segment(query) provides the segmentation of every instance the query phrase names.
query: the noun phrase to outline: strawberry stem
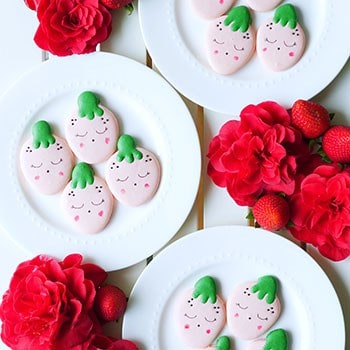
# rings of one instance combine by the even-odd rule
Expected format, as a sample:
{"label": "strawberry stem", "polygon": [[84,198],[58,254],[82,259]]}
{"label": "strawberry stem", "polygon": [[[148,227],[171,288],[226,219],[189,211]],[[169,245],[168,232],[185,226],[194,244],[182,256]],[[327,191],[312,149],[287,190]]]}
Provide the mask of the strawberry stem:
{"label": "strawberry stem", "polygon": [[280,24],[284,27],[288,24],[291,29],[295,29],[295,26],[296,28],[298,22],[298,18],[297,13],[294,6],[291,4],[287,3],[278,7],[275,12],[275,14],[273,20],[276,24],[280,22]]}
{"label": "strawberry stem", "polygon": [[251,289],[253,293],[258,293],[257,297],[260,301],[261,300],[266,296],[267,296],[266,301],[268,304],[272,304],[275,300],[278,288],[276,279],[272,276],[266,275],[267,276],[260,277],[255,285],[253,285]]}
{"label": "strawberry stem", "polygon": [[37,122],[32,126],[33,146],[36,150],[40,147],[47,148],[50,147],[48,146],[55,143],[55,138],[53,137],[50,125],[47,121],[42,120]]}
{"label": "strawberry stem", "polygon": [[231,343],[229,337],[225,336],[221,336],[216,340],[215,345],[216,350],[230,350],[231,346]]}
{"label": "strawberry stem", "polygon": [[133,137],[129,135],[125,134],[122,134],[118,140],[117,145],[118,150],[117,157],[117,161],[121,162],[125,159],[128,163],[133,163],[135,159],[140,160],[143,158],[143,154],[139,151],[136,148],[136,143]]}
{"label": "strawberry stem", "polygon": [[285,350],[288,348],[288,340],[287,333],[282,329],[276,329],[267,334],[266,339],[266,343],[264,347],[264,349]]}
{"label": "strawberry stem", "polygon": [[92,185],[94,182],[94,172],[92,168],[87,163],[81,162],[74,167],[74,168],[72,172],[72,180],[71,185],[73,189],[80,187],[81,189],[85,189],[87,185],[87,184]]}
{"label": "strawberry stem", "polygon": [[250,13],[247,7],[245,6],[238,6],[231,9],[228,14],[223,23],[227,26],[231,26],[232,31],[237,31],[240,29],[243,33],[247,32],[252,21]]}
{"label": "strawberry stem", "polygon": [[101,117],[104,113],[103,109],[99,107],[100,101],[99,97],[92,92],[88,91],[85,91],[79,95],[78,100],[79,115],[81,118],[86,117],[90,120],[94,119],[96,115]]}
{"label": "strawberry stem", "polygon": [[213,304],[216,302],[217,298],[216,288],[216,284],[214,280],[211,276],[205,276],[201,278],[195,283],[195,288],[193,292],[193,297],[197,299],[200,295],[201,297],[201,301],[204,305],[210,298],[210,302]]}

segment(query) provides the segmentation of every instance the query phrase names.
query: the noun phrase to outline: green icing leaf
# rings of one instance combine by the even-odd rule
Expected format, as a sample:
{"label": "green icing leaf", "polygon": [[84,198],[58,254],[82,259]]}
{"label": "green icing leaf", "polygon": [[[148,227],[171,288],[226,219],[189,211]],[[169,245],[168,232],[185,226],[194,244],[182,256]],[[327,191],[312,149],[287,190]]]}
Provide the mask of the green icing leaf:
{"label": "green icing leaf", "polygon": [[253,293],[258,293],[257,297],[261,300],[266,296],[266,302],[271,305],[274,301],[276,297],[277,291],[278,288],[276,279],[272,276],[267,276],[262,277],[258,279],[258,282],[254,285],[253,285],[251,289]]}
{"label": "green icing leaf", "polygon": [[273,20],[276,24],[280,22],[280,23],[284,28],[288,23],[290,27],[292,29],[293,29],[297,26],[298,20],[297,14],[295,8],[292,4],[287,3],[281,6],[276,9],[275,14]]}
{"label": "green icing leaf", "polygon": [[80,117],[86,117],[90,120],[94,119],[96,115],[101,117],[104,113],[103,109],[98,106],[100,102],[100,101],[99,97],[92,92],[88,91],[84,91],[86,92],[81,93],[78,98],[78,106],[79,112],[78,112]]}
{"label": "green icing leaf", "polygon": [[243,33],[247,31],[252,21],[250,13],[247,7],[245,6],[238,6],[231,9],[228,14],[223,23],[227,26],[231,26],[232,31],[236,31],[240,29]]}
{"label": "green icing leaf", "polygon": [[276,329],[278,330],[271,331],[266,337],[266,342],[264,347],[263,350],[287,350],[288,346],[288,340],[287,333],[282,329]]}
{"label": "green icing leaf", "polygon": [[74,168],[72,172],[72,188],[75,189],[78,187],[82,188],[80,189],[85,189],[87,185],[92,185],[94,182],[94,172],[92,168],[87,164],[83,162],[79,162]]}
{"label": "green icing leaf", "polygon": [[204,276],[196,282],[195,287],[193,293],[193,297],[196,298],[201,297],[201,301],[204,305],[210,298],[210,302],[213,304],[215,303],[217,299],[216,290],[216,284],[213,278],[209,276]]}
{"label": "green icing leaf", "polygon": [[229,337],[225,336],[220,336],[216,341],[215,346],[216,350],[230,350],[230,347],[231,345]]}
{"label": "green icing leaf", "polygon": [[56,141],[52,134],[51,128],[48,122],[47,122],[43,120],[37,122],[32,126],[33,146],[36,149],[40,147],[47,148]]}
{"label": "green icing leaf", "polygon": [[124,134],[119,137],[117,144],[118,151],[117,154],[117,161],[121,162],[125,159],[128,163],[133,163],[135,159],[139,160],[143,158],[143,154],[139,151],[136,148],[136,144],[134,139],[131,135]]}

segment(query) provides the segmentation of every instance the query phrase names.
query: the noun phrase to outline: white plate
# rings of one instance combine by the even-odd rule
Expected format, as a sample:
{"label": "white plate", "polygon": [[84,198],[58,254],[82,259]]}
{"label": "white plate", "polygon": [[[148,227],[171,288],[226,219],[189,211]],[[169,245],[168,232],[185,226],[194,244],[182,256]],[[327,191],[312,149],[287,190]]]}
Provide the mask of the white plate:
{"label": "white plate", "polygon": [[[189,0],[147,0],[139,2],[139,12],[142,31],[146,45],[155,63],[165,78],[187,97],[200,105],[212,110],[224,113],[238,115],[241,109],[248,104],[272,99],[288,107],[298,98],[309,99],[326,87],[337,75],[345,63],[350,53],[350,41],[347,37],[348,29],[348,15],[350,11],[350,1],[318,0],[296,0],[292,2],[297,8],[300,20],[307,36],[307,45],[305,53],[301,60],[292,68],[283,72],[272,72],[265,69],[259,61],[256,54],[248,64],[236,73],[230,76],[222,76],[214,73],[207,63],[204,40],[206,30],[208,22],[198,17],[193,10]],[[272,11],[264,13],[252,13],[253,24],[257,29],[260,24],[274,16]],[[236,5],[246,5],[246,1],[238,0]]]}
{"label": "white plate", "polygon": [[[196,129],[190,114],[182,100],[169,84],[155,72],[136,62],[120,56],[104,53],[96,53],[88,55],[54,59],[40,65],[19,80],[0,100],[3,124],[1,128],[0,149],[0,163],[2,167],[0,178],[2,185],[0,201],[0,224],[13,239],[33,253],[49,254],[58,257],[74,252],[80,252],[88,259],[99,264],[107,270],[113,270],[129,266],[145,258],[159,249],[176,233],[185,220],[194,202],[200,177],[200,149]],[[75,233],[66,221],[60,205],[59,195],[47,196],[38,194],[24,179],[18,165],[18,154],[23,141],[30,137],[30,128],[36,120],[43,119],[53,123],[54,133],[64,137],[64,119],[76,105],[77,96],[84,90],[92,90],[101,96],[101,102],[115,112],[120,122],[121,132],[134,135],[142,146],[157,154],[161,162],[162,174],[160,186],[154,198],[149,203],[130,209],[118,203],[110,224],[100,233],[93,235]],[[103,165],[94,168],[98,174],[103,175]]]}
{"label": "white plate", "polygon": [[[175,242],[160,253],[145,269],[132,290],[123,325],[123,337],[135,340],[142,350],[173,350],[186,349],[177,335],[174,319],[176,308],[174,301],[183,290],[190,289],[199,278],[205,275],[210,275],[218,281],[220,295],[225,299],[235,286],[243,282],[254,281],[259,277],[267,274],[276,276],[280,282],[280,294],[282,302],[282,315],[272,329],[283,328],[288,332],[290,340],[289,350],[307,350],[344,349],[345,343],[344,321],[340,305],[336,294],[326,275],[310,256],[290,241],[270,232],[243,226],[226,226],[206,229],[192,234]],[[247,342],[231,338],[234,350],[244,350]],[[230,335],[227,326],[221,334]]]}

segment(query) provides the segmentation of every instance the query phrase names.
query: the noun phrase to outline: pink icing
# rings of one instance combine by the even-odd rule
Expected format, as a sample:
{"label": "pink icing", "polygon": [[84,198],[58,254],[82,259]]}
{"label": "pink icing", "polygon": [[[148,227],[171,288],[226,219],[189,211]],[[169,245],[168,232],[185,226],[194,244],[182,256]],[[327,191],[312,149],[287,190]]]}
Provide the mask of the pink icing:
{"label": "pink icing", "polygon": [[111,217],[113,211],[114,203],[113,197],[108,188],[104,180],[96,176],[95,176],[93,185],[87,185],[83,190],[79,187],[73,190],[71,183],[66,186],[62,194],[61,200],[62,206],[71,225],[78,231],[84,233],[97,233],[104,229]]}
{"label": "pink icing", "polygon": [[143,154],[143,158],[140,160],[135,159],[133,163],[129,163],[125,160],[119,163],[116,159],[116,154],[112,155],[106,164],[105,178],[110,189],[115,198],[125,205],[132,206],[137,206],[146,203],[153,197],[157,190],[160,182],[161,172],[160,164],[155,154],[143,148],[136,148]]}
{"label": "pink icing", "polygon": [[20,152],[20,166],[23,174],[27,181],[39,192],[48,195],[55,194],[63,190],[69,179],[73,165],[74,157],[66,141],[58,136],[53,135],[56,141],[55,143],[46,148],[42,147],[34,148],[32,138],[28,139],[23,145]]}
{"label": "pink icing", "polygon": [[[297,63],[303,55],[305,49],[306,41],[304,31],[298,23],[295,29],[291,29],[288,24],[284,27],[279,23],[275,24],[271,18],[259,27],[257,34],[257,54],[262,63],[269,69],[273,71],[282,71],[288,69]],[[293,47],[293,51],[291,51],[291,47]]]}
{"label": "pink icing", "polygon": [[227,322],[232,335],[238,338],[248,340],[255,339],[263,334],[274,325],[279,317],[281,310],[279,299],[276,297],[272,304],[268,304],[264,299],[260,300],[255,293],[251,292],[251,287],[257,282],[249,282],[241,285],[234,289],[234,290],[227,300]]}
{"label": "pink icing", "polygon": [[185,345],[191,348],[198,349],[204,349],[211,345],[216,339],[225,324],[225,305],[222,299],[219,296],[214,304],[209,301],[206,303],[202,303],[201,298],[192,298],[193,288],[182,293],[176,301],[177,309],[175,317],[178,333]]}
{"label": "pink icing", "polygon": [[78,111],[75,111],[66,119],[65,128],[67,140],[73,152],[79,160],[83,161],[89,164],[96,164],[107,160],[112,155],[115,150],[116,141],[119,136],[119,125],[117,120],[113,113],[108,109],[100,105],[104,112],[103,116],[95,116],[94,119],[90,120],[86,117],[82,118],[78,115]]}
{"label": "pink icing", "polygon": [[222,15],[228,11],[234,4],[237,0],[221,0],[217,1],[209,0],[191,0],[192,4],[192,6],[197,15],[203,18],[207,19],[211,19],[216,18]]}
{"label": "pink icing", "polygon": [[249,27],[247,32],[243,34],[240,30],[236,31],[233,31],[230,26],[224,25],[225,15],[213,20],[209,24],[206,36],[207,56],[209,65],[216,73],[226,75],[234,73],[240,69],[249,61],[253,54],[255,49],[255,33],[252,27]]}

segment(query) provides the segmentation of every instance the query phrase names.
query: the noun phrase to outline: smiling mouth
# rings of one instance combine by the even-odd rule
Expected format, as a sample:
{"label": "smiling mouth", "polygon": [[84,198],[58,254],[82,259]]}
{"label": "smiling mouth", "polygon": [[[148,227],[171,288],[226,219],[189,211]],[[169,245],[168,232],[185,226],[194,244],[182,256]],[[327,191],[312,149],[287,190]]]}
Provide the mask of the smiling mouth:
{"label": "smiling mouth", "polygon": [[216,39],[214,37],[213,41],[218,44],[220,45],[224,44],[224,42],[220,42]]}

